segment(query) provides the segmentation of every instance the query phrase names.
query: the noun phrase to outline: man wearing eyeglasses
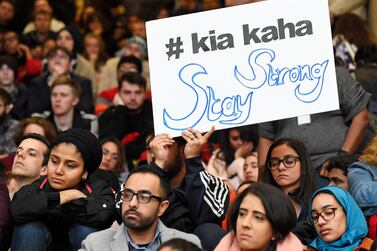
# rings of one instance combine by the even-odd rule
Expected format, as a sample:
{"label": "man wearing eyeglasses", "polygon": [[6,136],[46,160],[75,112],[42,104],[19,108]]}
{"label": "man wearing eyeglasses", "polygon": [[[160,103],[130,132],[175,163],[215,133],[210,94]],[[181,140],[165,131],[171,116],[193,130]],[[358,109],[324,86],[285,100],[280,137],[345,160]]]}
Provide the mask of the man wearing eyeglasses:
{"label": "man wearing eyeglasses", "polygon": [[89,235],[82,243],[82,250],[97,250],[101,251],[108,250],[128,250],[132,251],[141,250],[156,250],[164,242],[173,238],[178,238],[187,240],[201,247],[200,240],[195,235],[186,233],[167,227],[161,222],[159,218],[165,211],[169,205],[168,195],[170,188],[168,181],[161,176],[158,172],[153,169],[146,167],[133,169],[124,185],[122,192],[122,200],[121,211],[123,223],[119,227],[109,229]]}

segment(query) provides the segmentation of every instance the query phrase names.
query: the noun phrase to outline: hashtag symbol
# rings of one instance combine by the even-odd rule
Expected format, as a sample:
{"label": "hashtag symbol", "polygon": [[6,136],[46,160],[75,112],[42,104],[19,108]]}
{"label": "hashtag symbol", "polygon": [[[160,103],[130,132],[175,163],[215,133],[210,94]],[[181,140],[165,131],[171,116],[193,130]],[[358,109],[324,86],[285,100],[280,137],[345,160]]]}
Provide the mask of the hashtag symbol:
{"label": "hashtag symbol", "polygon": [[177,37],[175,42],[173,38],[171,38],[169,39],[169,43],[165,45],[168,50],[166,53],[168,57],[168,60],[170,60],[170,57],[174,55],[175,55],[175,59],[179,59],[180,53],[182,53],[185,51],[181,47],[183,44],[181,40],[181,37]]}

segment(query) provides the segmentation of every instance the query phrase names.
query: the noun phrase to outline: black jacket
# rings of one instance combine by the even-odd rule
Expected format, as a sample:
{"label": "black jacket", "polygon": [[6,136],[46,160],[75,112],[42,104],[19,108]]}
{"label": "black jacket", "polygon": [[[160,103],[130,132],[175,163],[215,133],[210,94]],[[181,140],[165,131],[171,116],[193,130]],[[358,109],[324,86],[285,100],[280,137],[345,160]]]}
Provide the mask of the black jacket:
{"label": "black jacket", "polygon": [[111,226],[115,217],[115,200],[114,195],[109,186],[105,183],[101,181],[97,181],[90,184],[84,183],[80,184],[79,190],[84,193],[88,197],[77,199],[60,206],[60,195],[58,191],[50,187],[46,175],[42,177],[30,184],[22,187],[14,196],[11,205],[11,213],[14,224],[23,224],[35,221],[39,221],[45,223],[51,232],[54,242],[63,242],[67,240],[69,230],[73,224],[77,223],[83,225],[100,229],[105,229]]}
{"label": "black jacket", "polygon": [[[134,115],[127,107],[121,105],[117,106],[111,107],[104,112],[98,119],[99,131],[99,138],[102,139],[106,137],[114,137],[121,141],[128,134],[137,132],[140,136],[141,135],[149,123],[153,121],[152,105],[150,101],[146,100],[144,103],[140,112]],[[125,150],[126,154],[128,160],[137,159],[139,158],[141,152],[145,150],[145,141],[144,143],[140,137],[134,141],[129,143],[125,146]]]}
{"label": "black jacket", "polygon": [[[188,232],[197,226],[204,223],[214,223],[220,225],[226,214],[229,204],[229,191],[224,182],[220,179],[211,175],[205,170],[199,157],[185,159],[186,173],[184,180],[179,188],[173,188],[169,196],[170,204],[168,210],[160,217],[166,226],[174,227],[179,224],[179,219],[183,222],[188,220],[183,220],[181,216],[189,217],[191,224],[185,228],[177,228],[177,229]],[[165,171],[152,162],[151,167],[160,172],[167,180],[167,175]],[[176,205],[180,203],[180,207],[187,207],[187,209],[181,208],[178,213],[177,210],[172,210]],[[174,221],[175,217],[177,222]]]}
{"label": "black jacket", "polygon": [[[28,85],[29,89],[28,111],[28,115],[31,115],[33,113],[41,113],[47,110],[51,110],[50,89],[48,85],[48,81],[49,73],[44,73],[39,76],[31,80]],[[91,81],[88,79],[75,74],[71,73],[71,78],[75,81],[80,85],[81,89],[80,101],[77,107],[80,110],[82,110],[87,113],[93,113],[93,94],[92,90]]]}

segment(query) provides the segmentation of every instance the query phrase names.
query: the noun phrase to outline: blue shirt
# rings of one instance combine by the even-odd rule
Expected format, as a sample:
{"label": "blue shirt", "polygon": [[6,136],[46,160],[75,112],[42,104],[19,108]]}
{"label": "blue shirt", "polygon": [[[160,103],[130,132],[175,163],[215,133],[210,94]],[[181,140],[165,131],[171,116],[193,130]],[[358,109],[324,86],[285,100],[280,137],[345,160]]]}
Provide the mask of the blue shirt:
{"label": "blue shirt", "polygon": [[132,241],[129,235],[128,234],[127,227],[125,227],[126,236],[126,240],[128,244],[129,248],[130,251],[156,251],[159,247],[161,244],[160,236],[161,234],[160,227],[158,223],[157,228],[154,237],[151,243],[150,243],[146,246],[140,246],[132,242]]}

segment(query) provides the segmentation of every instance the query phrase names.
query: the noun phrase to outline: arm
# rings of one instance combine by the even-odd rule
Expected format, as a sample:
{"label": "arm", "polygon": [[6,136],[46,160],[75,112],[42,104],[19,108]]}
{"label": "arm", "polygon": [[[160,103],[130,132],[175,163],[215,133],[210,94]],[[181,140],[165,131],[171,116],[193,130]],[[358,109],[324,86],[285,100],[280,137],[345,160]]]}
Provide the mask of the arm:
{"label": "arm", "polygon": [[185,163],[186,168],[185,183],[184,189],[186,193],[191,216],[196,225],[209,222],[219,223],[224,219],[229,203],[229,191],[226,184],[220,179],[209,174],[204,168],[200,156],[200,152],[204,144],[206,144],[209,138],[215,130],[213,126],[212,129],[203,135],[198,131],[194,129],[188,129],[182,133],[182,137],[187,141],[184,152],[186,158]]}
{"label": "arm", "polygon": [[108,185],[104,182],[100,181],[95,181],[90,186],[93,192],[89,194],[86,190],[84,191],[77,191],[81,193],[86,197],[81,197],[77,199],[72,200],[63,206],[62,205],[63,211],[70,215],[80,224],[101,229],[109,227],[113,222],[115,218],[115,198],[113,193]]}
{"label": "arm", "polygon": [[365,136],[368,125],[369,120],[369,116],[367,108],[365,108],[353,118],[350,126],[341,149],[346,151],[351,154],[355,152],[357,150]]}
{"label": "arm", "polygon": [[46,192],[40,189],[39,187],[44,178],[44,176],[38,180],[30,184],[23,186],[19,191],[15,193],[11,205],[11,212],[14,223],[18,224],[22,224],[27,223],[32,221],[41,220],[49,213],[58,211],[60,207],[60,197],[59,192]]}
{"label": "arm", "polygon": [[[347,175],[349,188],[351,194],[361,208],[364,209],[367,207],[377,207],[377,182],[375,181],[376,177],[373,177],[372,173],[365,168],[363,163],[357,162],[350,166],[348,176]],[[374,166],[369,168],[375,168]]]}

